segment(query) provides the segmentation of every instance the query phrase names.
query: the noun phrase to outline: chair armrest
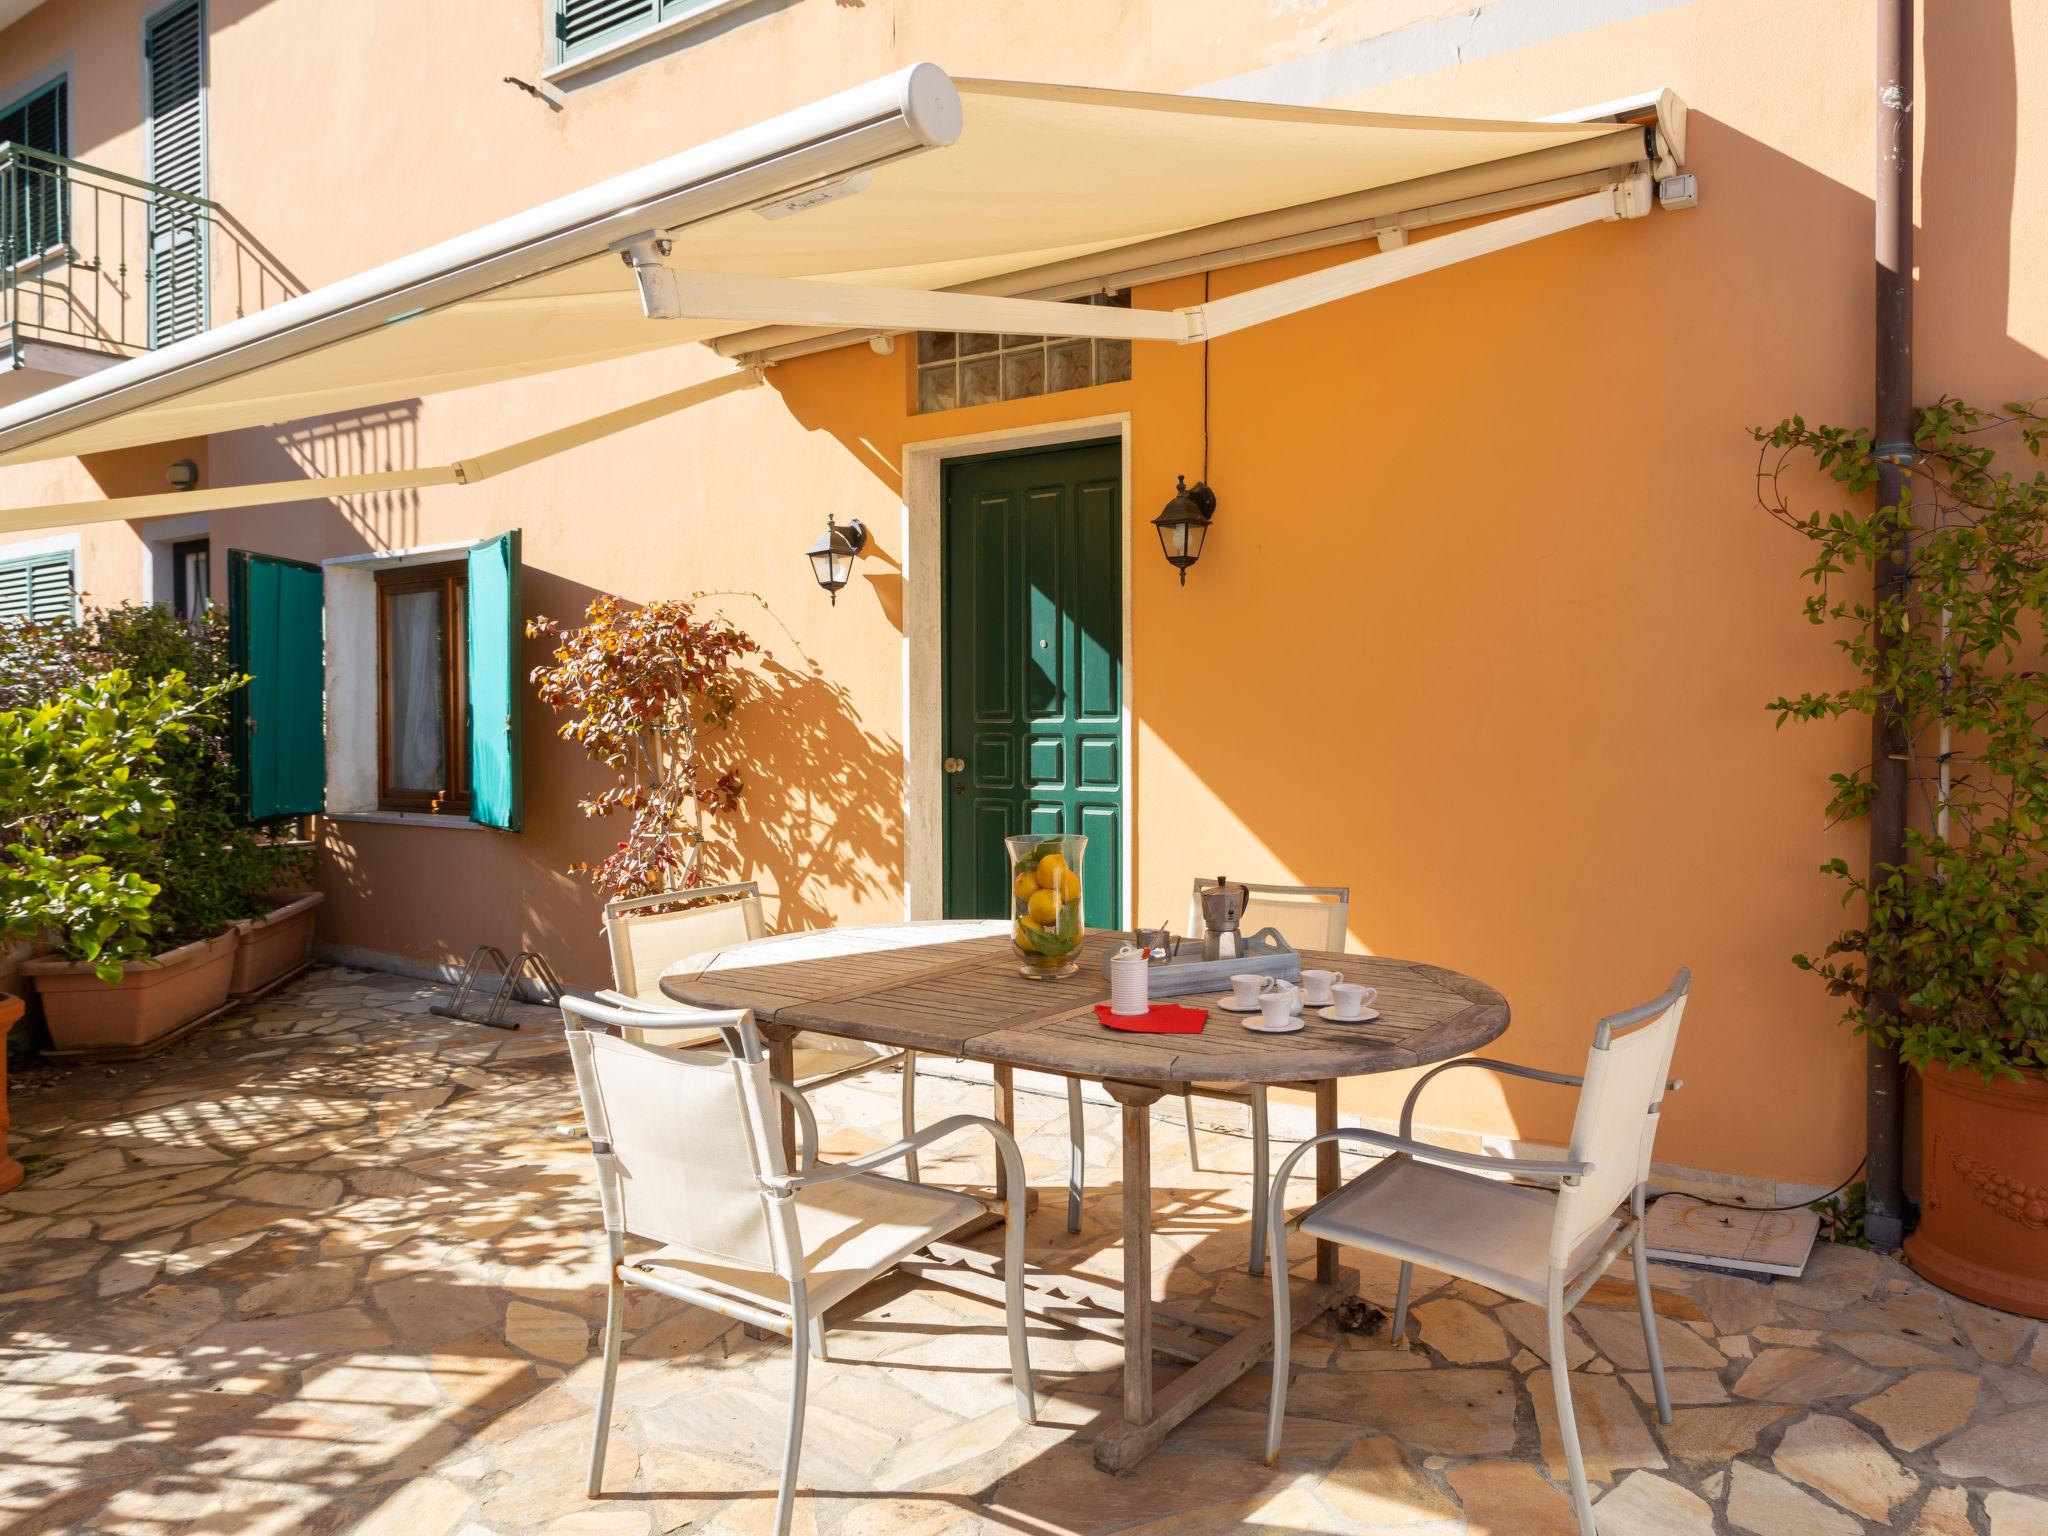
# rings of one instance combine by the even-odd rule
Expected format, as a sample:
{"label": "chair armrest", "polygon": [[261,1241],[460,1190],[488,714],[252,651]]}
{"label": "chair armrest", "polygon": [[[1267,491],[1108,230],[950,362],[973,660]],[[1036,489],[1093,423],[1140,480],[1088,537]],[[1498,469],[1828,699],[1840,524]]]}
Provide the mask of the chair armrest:
{"label": "chair armrest", "polygon": [[1443,1073],[1461,1068],[1476,1067],[1500,1074],[1563,1086],[1583,1086],[1583,1077],[1551,1072],[1486,1058],[1464,1057],[1445,1062],[1429,1070],[1412,1087],[1404,1101],[1400,1122],[1400,1137],[1412,1138],[1414,1109],[1423,1089],[1434,1079]]}
{"label": "chair armrest", "polygon": [[994,1139],[1011,1190],[1020,1191],[1025,1188],[1021,1155],[1010,1131],[993,1118],[971,1115],[958,1115],[947,1118],[875,1152],[841,1163],[820,1166],[797,1175],[764,1175],[763,1182],[778,1193],[791,1193],[805,1187],[834,1181],[873,1170],[899,1160],[919,1148],[967,1129],[982,1128]]}
{"label": "chair armrest", "polygon": [[771,1088],[790,1102],[795,1112],[801,1135],[801,1168],[807,1174],[818,1167],[819,1133],[815,1114],[802,1093],[791,1084],[771,1078]]}
{"label": "chair armrest", "polygon": [[625,999],[626,1007],[606,996],[602,1001],[590,996],[565,993],[560,1004],[566,1021],[571,1018],[601,1025],[648,1030],[711,1030],[737,1028],[748,1019],[748,1010],[716,1010],[696,1008],[648,1006],[632,999]]}

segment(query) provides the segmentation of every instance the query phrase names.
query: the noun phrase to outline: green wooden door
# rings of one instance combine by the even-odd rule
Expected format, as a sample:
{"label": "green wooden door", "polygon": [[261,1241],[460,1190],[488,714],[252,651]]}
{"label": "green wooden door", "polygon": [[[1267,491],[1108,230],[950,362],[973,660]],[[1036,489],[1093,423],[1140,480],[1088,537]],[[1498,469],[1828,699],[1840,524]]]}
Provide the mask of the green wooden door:
{"label": "green wooden door", "polygon": [[953,461],[946,470],[943,546],[943,599],[945,911],[948,917],[1000,917],[1010,912],[1010,873],[1002,839],[1012,833],[1086,833],[1089,839],[1083,870],[1083,921],[1108,928],[1122,924],[1121,855],[1124,809],[1121,697],[1123,542],[1118,443],[1109,442]]}
{"label": "green wooden door", "polygon": [[231,665],[251,680],[232,695],[235,769],[247,817],[252,820],[320,812],[325,804],[324,665],[323,573],[317,565],[233,549],[229,550],[229,648]]}

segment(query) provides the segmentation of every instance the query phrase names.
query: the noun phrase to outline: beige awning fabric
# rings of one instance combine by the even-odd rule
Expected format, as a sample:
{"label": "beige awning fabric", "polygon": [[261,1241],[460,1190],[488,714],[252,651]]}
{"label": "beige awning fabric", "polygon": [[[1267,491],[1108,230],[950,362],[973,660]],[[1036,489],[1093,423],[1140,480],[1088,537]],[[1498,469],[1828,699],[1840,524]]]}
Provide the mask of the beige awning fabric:
{"label": "beige awning fabric", "polygon": [[[1020,292],[1021,274],[1115,269],[1158,249],[1198,254],[1207,230],[1225,244],[1244,231],[1339,224],[1363,207],[1412,208],[1528,188],[1616,183],[1649,160],[1643,126],[1420,118],[947,77],[922,64],[25,401],[0,413],[0,465],[78,455],[382,405],[695,341],[735,345],[773,322],[758,303],[746,318],[649,318],[639,275],[620,255],[635,235],[662,236],[661,264],[674,272],[822,282],[901,291]],[[816,306],[799,306],[788,322],[817,327]]]}

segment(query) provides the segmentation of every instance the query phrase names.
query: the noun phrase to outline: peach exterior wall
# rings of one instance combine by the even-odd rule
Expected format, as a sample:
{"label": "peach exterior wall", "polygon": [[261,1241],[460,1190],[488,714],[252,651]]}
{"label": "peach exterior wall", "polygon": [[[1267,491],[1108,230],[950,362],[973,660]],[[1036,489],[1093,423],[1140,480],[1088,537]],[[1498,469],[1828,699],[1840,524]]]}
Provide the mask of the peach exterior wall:
{"label": "peach exterior wall", "polygon": [[[1351,884],[1356,943],[1465,969],[1501,987],[1517,1014],[1504,1054],[1567,1070],[1581,1061],[1593,1017],[1654,992],[1682,962],[1698,977],[1661,1157],[1742,1174],[1832,1184],[1860,1150],[1861,1050],[1787,958],[1840,920],[1819,861],[1860,855],[1861,831],[1824,832],[1825,777],[1856,757],[1855,731],[1772,731],[1763,701],[1831,676],[1831,651],[1799,618],[1801,549],[1751,508],[1749,426],[1786,415],[1865,420],[1870,386],[1871,4],[1696,0],[1343,95],[1340,105],[1474,115],[1540,115],[1664,84],[1691,103],[1698,211],[1580,232],[1215,343],[1207,472],[1223,502],[1208,556],[1180,589],[1141,522],[1132,536],[1137,910],[1179,915],[1193,872]],[[216,560],[231,545],[309,558],[524,530],[529,610],[567,615],[600,590],[640,599],[712,590],[774,653],[774,702],[744,720],[751,788],[739,854],[794,926],[899,916],[904,904],[901,448],[907,441],[1128,412],[1139,519],[1202,463],[1200,352],[1141,346],[1132,384],[921,419],[905,414],[907,359],[852,349],[778,368],[774,385],[472,489],[214,515]],[[212,191],[304,285],[319,284],[920,57],[953,71],[1171,91],[1345,47],[1433,16],[1427,4],[1004,3],[916,0],[758,5],[713,34],[572,86],[557,113],[499,80],[537,77],[543,0],[210,0]],[[2013,63],[2048,46],[2041,8],[1950,0],[1925,50],[1919,388],[1998,400],[2048,390],[2048,269],[2013,259],[2048,237],[2048,207],[2013,190],[2042,173],[2048,86]],[[543,947],[573,981],[603,974],[595,900],[562,866],[605,846],[570,803],[594,778],[529,703],[525,835],[330,823],[325,939],[436,960],[485,942]],[[710,373],[709,357],[690,349],[299,428],[214,439],[207,483],[446,460]],[[51,0],[0,37],[0,87],[70,55],[78,158],[138,171],[139,5]],[[1562,1136],[1564,1105],[1475,1084],[1446,1088],[1428,1119],[1537,1138]],[[827,509],[867,520],[879,546],[834,610],[798,558]],[[162,473],[143,449],[119,463],[0,472],[0,500],[40,501]],[[109,599],[136,591],[135,537],[118,525],[87,531],[86,585]],[[1216,274],[1218,295],[1354,252]],[[1286,747],[1261,751],[1217,729],[1218,719],[1278,726]],[[1348,1084],[1349,1107],[1384,1114],[1398,1084]],[[1197,299],[1194,278],[1140,291],[1146,307]]]}

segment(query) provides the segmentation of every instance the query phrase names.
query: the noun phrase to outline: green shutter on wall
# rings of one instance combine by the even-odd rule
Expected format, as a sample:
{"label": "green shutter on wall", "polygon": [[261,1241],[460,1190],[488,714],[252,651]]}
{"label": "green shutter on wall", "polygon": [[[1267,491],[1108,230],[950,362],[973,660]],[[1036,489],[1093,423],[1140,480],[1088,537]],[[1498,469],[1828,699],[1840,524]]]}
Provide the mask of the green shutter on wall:
{"label": "green shutter on wall", "polygon": [[674,20],[724,4],[726,0],[555,0],[552,62],[558,64],[589,54],[656,24]]}
{"label": "green shutter on wall", "polygon": [[229,554],[229,644],[231,665],[251,678],[233,697],[236,782],[249,821],[323,811],[326,785],[323,574],[317,565],[230,549]]}
{"label": "green shutter on wall", "polygon": [[522,827],[521,702],[523,621],[520,574],[520,533],[516,529],[472,547],[468,553],[466,601],[471,803],[470,819],[481,824],[516,832]]}
{"label": "green shutter on wall", "polygon": [[56,622],[76,618],[76,597],[73,553],[65,551],[0,561],[0,621]]}
{"label": "green shutter on wall", "polygon": [[144,176],[158,186],[187,196],[153,195],[148,208],[148,259],[147,284],[149,345],[156,348],[203,331],[207,326],[204,209],[189,200],[205,194],[204,77],[204,29],[200,0],[195,0],[150,18],[144,35],[147,105]]}
{"label": "green shutter on wall", "polygon": [[[62,246],[67,238],[68,182],[43,164],[29,159],[0,183],[0,266],[12,264]],[[0,141],[60,156],[68,156],[68,82],[63,76],[0,110]]]}

